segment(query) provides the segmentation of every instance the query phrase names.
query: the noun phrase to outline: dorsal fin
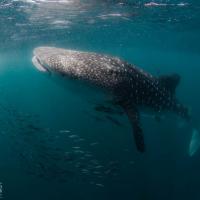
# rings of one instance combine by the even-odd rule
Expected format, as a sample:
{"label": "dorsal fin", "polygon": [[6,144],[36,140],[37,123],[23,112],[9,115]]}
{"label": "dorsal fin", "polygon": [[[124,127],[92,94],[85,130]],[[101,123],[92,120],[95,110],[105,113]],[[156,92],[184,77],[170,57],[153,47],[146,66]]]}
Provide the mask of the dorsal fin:
{"label": "dorsal fin", "polygon": [[180,75],[176,74],[171,74],[173,75],[165,75],[161,76],[158,78],[161,85],[162,85],[173,94],[175,93],[175,90],[180,81]]}

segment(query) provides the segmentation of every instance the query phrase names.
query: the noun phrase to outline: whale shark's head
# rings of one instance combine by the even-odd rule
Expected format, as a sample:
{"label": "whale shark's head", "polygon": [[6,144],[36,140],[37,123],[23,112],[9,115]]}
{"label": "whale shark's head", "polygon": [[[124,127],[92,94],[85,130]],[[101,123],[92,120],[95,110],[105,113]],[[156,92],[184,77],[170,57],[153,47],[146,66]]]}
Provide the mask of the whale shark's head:
{"label": "whale shark's head", "polygon": [[32,61],[34,65],[39,71],[46,72],[50,72],[54,70],[55,66],[58,67],[59,63],[59,55],[62,54],[61,49],[53,47],[37,47],[39,48],[35,48],[33,52],[33,56]]}

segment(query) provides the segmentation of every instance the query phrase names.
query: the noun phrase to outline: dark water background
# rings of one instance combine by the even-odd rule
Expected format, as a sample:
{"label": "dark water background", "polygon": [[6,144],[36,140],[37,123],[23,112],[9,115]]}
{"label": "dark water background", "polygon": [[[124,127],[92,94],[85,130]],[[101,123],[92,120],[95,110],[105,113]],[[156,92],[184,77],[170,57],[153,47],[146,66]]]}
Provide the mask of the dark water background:
{"label": "dark water background", "polygon": [[181,75],[182,79],[177,91],[177,96],[182,102],[190,107],[194,118],[199,124],[200,102],[199,86],[200,82],[200,2],[195,0],[183,1],[184,5],[179,5],[182,1],[168,0],[155,2],[168,4],[168,6],[154,7],[147,7],[143,5],[149,1],[73,0],[56,2],[48,1],[37,1],[1,0],[0,5],[0,130],[0,179],[3,189],[2,197],[6,199],[39,199],[67,199],[71,200],[84,199],[109,200],[134,199],[139,200],[200,199],[200,151],[190,158],[188,150],[193,128],[188,124],[171,114],[167,114],[164,120],[158,123],[152,116],[141,115],[147,148],[147,152],[143,155],[139,154],[135,148],[130,126],[125,116],[105,114],[95,111],[93,103],[86,99],[82,101],[79,94],[74,91],[70,91],[54,82],[49,78],[35,69],[32,64],[32,51],[35,47],[45,45],[104,53],[120,57],[150,72],[154,75],[168,74],[176,72]]}

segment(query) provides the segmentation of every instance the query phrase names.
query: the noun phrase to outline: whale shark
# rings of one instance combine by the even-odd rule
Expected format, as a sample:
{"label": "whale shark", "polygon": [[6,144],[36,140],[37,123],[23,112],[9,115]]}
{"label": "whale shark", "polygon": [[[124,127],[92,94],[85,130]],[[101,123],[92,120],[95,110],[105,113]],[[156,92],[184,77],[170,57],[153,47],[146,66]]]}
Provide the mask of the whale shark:
{"label": "whale shark", "polygon": [[193,156],[198,150],[200,147],[200,135],[197,129],[193,129],[192,134],[192,135],[189,146],[189,152],[188,150],[189,156]]}
{"label": "whale shark", "polygon": [[152,110],[156,113],[167,111],[172,112],[189,121],[190,117],[187,107],[180,103],[176,96],[176,88],[180,81],[180,77],[178,74],[166,75],[156,77],[140,68],[117,57],[102,54],[52,47],[38,47],[34,49],[32,61],[35,67],[42,72],[46,72],[49,74],[55,74],[57,75],[73,81],[80,81],[80,84],[91,85],[100,91],[107,93],[112,96],[112,100],[114,105],[121,107],[123,111],[127,116],[131,125],[136,147],[139,152],[145,152],[146,149],[144,140],[143,131],[140,120],[140,109],[144,107]]}

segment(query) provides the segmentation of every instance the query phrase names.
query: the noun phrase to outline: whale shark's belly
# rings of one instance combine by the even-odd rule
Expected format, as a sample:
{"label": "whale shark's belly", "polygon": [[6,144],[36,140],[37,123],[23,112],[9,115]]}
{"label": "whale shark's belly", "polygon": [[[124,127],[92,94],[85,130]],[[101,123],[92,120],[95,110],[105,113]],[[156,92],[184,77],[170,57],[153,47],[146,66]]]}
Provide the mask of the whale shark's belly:
{"label": "whale shark's belly", "polygon": [[67,76],[63,76],[57,73],[53,73],[46,77],[49,78],[56,84],[60,87],[64,89],[67,93],[75,98],[78,98],[86,102],[93,104],[100,104],[109,100],[113,100],[113,95],[112,91],[108,90],[107,89],[103,87],[99,87],[98,85],[94,85],[87,81],[79,80],[73,80],[75,79]]}

